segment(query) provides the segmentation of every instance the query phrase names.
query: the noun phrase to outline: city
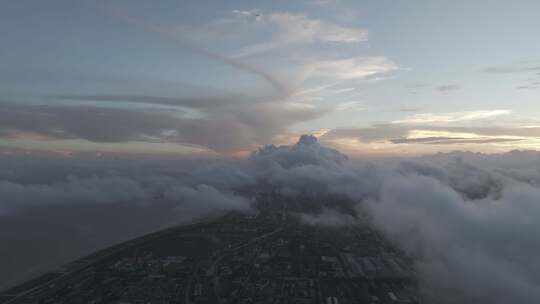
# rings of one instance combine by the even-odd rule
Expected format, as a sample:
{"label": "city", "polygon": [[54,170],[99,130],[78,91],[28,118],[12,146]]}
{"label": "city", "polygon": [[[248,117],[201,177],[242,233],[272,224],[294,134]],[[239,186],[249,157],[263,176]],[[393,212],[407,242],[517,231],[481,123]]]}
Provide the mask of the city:
{"label": "city", "polygon": [[277,207],[270,204],[259,204],[259,211],[248,214],[232,212],[215,219],[190,225],[171,228],[122,243],[73,262],[55,271],[3,292],[0,298],[0,303],[133,303],[328,303],[420,303],[415,272],[412,268],[412,261],[367,225],[360,224],[341,227],[327,227],[307,225],[300,220],[296,211],[287,209],[286,205]]}

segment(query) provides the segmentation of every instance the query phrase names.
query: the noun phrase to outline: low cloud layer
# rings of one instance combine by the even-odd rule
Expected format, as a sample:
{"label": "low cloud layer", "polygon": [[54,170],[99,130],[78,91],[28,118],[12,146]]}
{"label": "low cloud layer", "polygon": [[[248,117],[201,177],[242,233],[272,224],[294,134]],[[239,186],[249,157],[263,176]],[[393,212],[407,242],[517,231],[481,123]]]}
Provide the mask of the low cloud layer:
{"label": "low cloud layer", "polygon": [[[202,163],[165,161],[161,162],[79,161],[71,159],[71,165],[62,165],[57,161],[28,166],[25,161],[5,163],[0,172],[0,212],[1,238],[13,244],[3,258],[12,261],[13,268],[3,269],[2,277],[15,279],[15,271],[23,261],[16,252],[46,242],[59,242],[63,239],[69,254],[44,250],[43,256],[56,257],[59,262],[122,239],[175,223],[218,212],[230,210],[250,211],[252,198],[244,197],[238,189],[268,189],[281,195],[280,201],[295,203],[300,220],[306,224],[332,227],[366,221],[415,258],[422,291],[428,301],[440,303],[535,303],[540,296],[540,264],[535,260],[540,252],[540,227],[536,218],[540,211],[540,155],[535,152],[515,152],[493,155],[462,153],[439,154],[423,158],[352,161],[339,151],[322,146],[314,136],[302,136],[296,145],[288,146],[265,146],[256,151],[246,161],[217,161]],[[44,261],[38,259],[32,266],[39,268]],[[91,241],[81,242],[81,237]]]}
{"label": "low cloud layer", "polygon": [[534,303],[540,296],[539,287],[540,265],[535,258],[540,248],[539,228],[536,216],[540,211],[540,189],[525,185],[501,185],[502,189],[485,190],[489,197],[476,200],[466,199],[467,195],[459,192],[435,179],[415,174],[411,176],[391,178],[384,182],[378,201],[369,205],[376,226],[386,233],[390,238],[410,253],[418,257],[417,268],[421,276],[423,291],[429,298],[434,300],[442,296],[441,303],[470,303],[474,302],[507,303],[517,302],[526,303]]}

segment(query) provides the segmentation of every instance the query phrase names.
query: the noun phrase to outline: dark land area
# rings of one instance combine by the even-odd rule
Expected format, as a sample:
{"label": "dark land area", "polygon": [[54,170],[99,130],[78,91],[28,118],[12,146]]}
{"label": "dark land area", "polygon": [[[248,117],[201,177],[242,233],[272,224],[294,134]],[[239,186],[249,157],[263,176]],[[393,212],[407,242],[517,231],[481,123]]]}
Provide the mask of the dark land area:
{"label": "dark land area", "polygon": [[190,225],[173,227],[116,245],[75,261],[59,269],[2,292],[0,303],[133,303],[326,303],[420,303],[416,279],[411,260],[367,225],[358,224],[340,227],[311,226],[301,222],[296,213],[284,206],[276,207],[261,202],[256,213],[248,214],[231,212],[217,219]]}

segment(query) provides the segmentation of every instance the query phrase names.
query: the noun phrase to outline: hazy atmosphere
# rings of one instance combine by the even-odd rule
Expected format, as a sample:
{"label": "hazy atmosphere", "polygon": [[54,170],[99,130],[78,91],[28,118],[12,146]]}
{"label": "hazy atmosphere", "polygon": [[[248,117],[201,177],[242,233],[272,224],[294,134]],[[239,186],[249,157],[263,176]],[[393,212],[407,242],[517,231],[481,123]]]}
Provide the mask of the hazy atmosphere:
{"label": "hazy atmosphere", "polygon": [[[410,258],[422,303],[540,303],[540,118],[540,1],[464,1],[428,0],[198,1],[42,1],[20,0],[0,3],[0,291],[106,247],[172,226],[217,218],[232,211],[255,217],[260,213],[291,215],[303,229],[350,229],[365,225],[385,238]],[[0,303],[19,303],[19,295],[0,295]],[[260,206],[268,193],[275,199],[266,210]],[[218,257],[208,272],[217,271]],[[82,303],[132,303],[103,301]]]}

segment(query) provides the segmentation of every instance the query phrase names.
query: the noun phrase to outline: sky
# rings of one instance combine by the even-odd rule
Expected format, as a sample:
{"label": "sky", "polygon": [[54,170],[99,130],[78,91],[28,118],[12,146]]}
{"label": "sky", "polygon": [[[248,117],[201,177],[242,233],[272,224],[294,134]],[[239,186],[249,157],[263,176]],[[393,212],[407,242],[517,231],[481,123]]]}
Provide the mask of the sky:
{"label": "sky", "polygon": [[[442,303],[536,303],[540,295],[539,233],[540,171],[539,153],[512,150],[540,150],[540,42],[538,38],[540,0],[375,0],[171,1],[106,0],[86,1],[54,0],[43,1],[15,0],[0,2],[0,243],[11,244],[0,256],[10,267],[0,269],[2,285],[24,279],[99,248],[179,222],[190,221],[217,211],[250,211],[250,199],[237,195],[237,188],[271,184],[285,196],[309,193],[347,197],[358,214],[369,214],[373,226],[418,259],[421,288],[432,297],[446,296]],[[347,216],[331,208],[306,217],[309,224],[347,223]]]}
{"label": "sky", "polygon": [[503,1],[389,0],[355,1],[335,0],[292,1],[111,1],[20,1],[3,1],[0,7],[0,151],[5,155],[32,154],[65,157],[81,155],[135,157],[142,156],[192,158],[244,156],[257,147],[268,143],[287,144],[295,142],[299,134],[310,133],[318,136],[321,143],[345,152],[351,157],[369,155],[376,156],[419,155],[458,150],[493,153],[515,150],[537,150],[540,146],[539,93],[540,89],[540,41],[538,37],[540,2],[532,0]]}

